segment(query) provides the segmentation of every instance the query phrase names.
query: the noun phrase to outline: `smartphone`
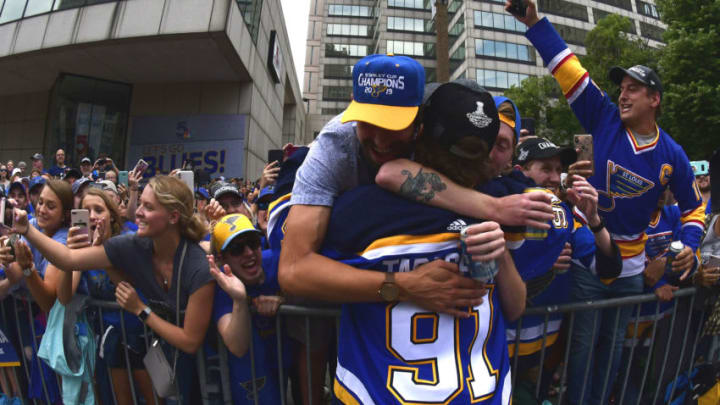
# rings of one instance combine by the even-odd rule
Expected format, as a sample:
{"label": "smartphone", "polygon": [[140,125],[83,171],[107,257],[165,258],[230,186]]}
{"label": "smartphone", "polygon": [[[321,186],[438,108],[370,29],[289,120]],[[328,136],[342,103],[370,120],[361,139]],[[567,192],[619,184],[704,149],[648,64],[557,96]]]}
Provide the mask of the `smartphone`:
{"label": "smartphone", "polygon": [[89,210],[85,209],[71,209],[71,227],[81,227],[80,233],[84,233],[88,235],[88,241],[92,242],[91,241],[90,226]]}
{"label": "smartphone", "polygon": [[580,135],[574,135],[574,142],[575,148],[577,152],[577,161],[586,160],[591,162],[592,175],[594,175],[594,169],[593,146],[593,139],[592,135],[588,134],[584,134]]}
{"label": "smartphone", "polygon": [[708,268],[720,267],[720,256],[712,255],[713,254],[709,255],[707,263],[705,263],[705,267]]}
{"label": "smartphone", "polygon": [[6,225],[6,218],[5,211],[7,202],[6,198],[2,197],[1,199],[0,197],[0,225]]}
{"label": "smartphone", "polygon": [[270,163],[274,161],[278,161],[278,163],[282,163],[283,161],[284,151],[281,149],[273,149],[268,151],[268,158],[267,162]]}
{"label": "smartphone", "polygon": [[10,203],[5,197],[0,199],[0,227],[2,227],[2,235],[6,235],[10,233],[12,229],[13,225],[13,216],[14,210]]}
{"label": "smartphone", "polygon": [[509,12],[514,15],[520,17],[525,17],[526,15],[526,10],[527,6],[523,0],[511,0],[511,4],[509,8],[508,7],[508,12]]}
{"label": "smartphone", "polygon": [[106,172],[104,171],[99,171],[96,180],[104,180],[105,178]]}
{"label": "smartphone", "polygon": [[14,247],[15,243],[19,240],[20,236],[19,234],[15,233],[12,234],[8,236],[10,237],[4,241],[4,247],[10,247],[10,252],[11,256],[15,257]]}
{"label": "smartphone", "polygon": [[126,187],[128,187],[128,182],[129,172],[127,171],[119,171],[118,174],[118,183],[123,185]]}
{"label": "smartphone", "polygon": [[524,129],[528,131],[528,135],[535,135],[535,119],[533,118],[522,118],[521,121],[521,129]]}
{"label": "smartphone", "polygon": [[178,176],[190,189],[194,193],[195,188],[194,187],[194,175],[193,171],[187,170],[182,170],[178,172]]}
{"label": "smartphone", "polygon": [[133,169],[136,174],[139,173],[144,173],[144,172],[149,166],[149,164],[145,161],[142,159],[140,159],[135,166],[135,168]]}

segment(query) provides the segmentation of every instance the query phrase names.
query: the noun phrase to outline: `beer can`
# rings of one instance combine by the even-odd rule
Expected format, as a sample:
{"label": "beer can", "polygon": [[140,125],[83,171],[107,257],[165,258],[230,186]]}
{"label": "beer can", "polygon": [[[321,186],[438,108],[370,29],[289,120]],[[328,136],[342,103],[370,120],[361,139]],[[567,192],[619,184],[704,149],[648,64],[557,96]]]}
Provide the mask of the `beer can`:
{"label": "beer can", "polygon": [[496,260],[484,261],[474,261],[471,254],[467,250],[467,244],[466,244],[468,225],[460,229],[460,238],[461,248],[460,263],[465,266],[468,270],[470,277],[481,282],[486,283],[492,282],[497,274],[499,269]]}
{"label": "beer can", "polygon": [[670,245],[668,250],[665,270],[666,278],[671,281],[677,281],[682,274],[682,273],[672,271],[672,265],[675,258],[679,253],[683,251],[685,245],[680,241],[673,241]]}
{"label": "beer can", "polygon": [[[524,238],[530,240],[542,240],[548,237],[548,230],[529,226],[526,226]],[[539,191],[547,193],[550,192],[546,188],[538,187],[525,188],[524,193],[534,192],[535,191]]]}

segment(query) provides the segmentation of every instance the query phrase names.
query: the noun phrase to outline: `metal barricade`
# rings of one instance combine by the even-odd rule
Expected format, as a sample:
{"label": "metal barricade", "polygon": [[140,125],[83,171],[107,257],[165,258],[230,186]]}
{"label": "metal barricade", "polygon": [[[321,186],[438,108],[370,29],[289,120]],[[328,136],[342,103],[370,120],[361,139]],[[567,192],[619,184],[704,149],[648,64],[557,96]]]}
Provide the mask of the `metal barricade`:
{"label": "metal barricade", "polygon": [[[572,378],[582,378],[580,404],[589,396],[591,363],[588,359],[582,376],[568,374],[568,363],[572,356],[572,339],[568,338],[564,348],[552,346],[560,340],[548,344],[548,326],[552,315],[563,314],[562,332],[571,337],[577,325],[576,316],[583,311],[608,310],[615,311],[615,330],[631,327],[636,333],[641,322],[639,308],[644,303],[656,302],[655,316],[646,328],[652,330],[646,342],[648,355],[637,386],[630,376],[640,351],[646,348],[638,339],[624,339],[627,361],[618,368],[619,378],[613,381],[609,367],[602,379],[601,397],[608,398],[610,392],[616,403],[663,403],[665,395],[663,381],[670,382],[670,399],[675,392],[675,383],[679,374],[689,372],[695,364],[705,311],[693,309],[697,304],[695,287],[676,291],[671,313],[661,316],[660,305],[653,293],[591,302],[568,303],[563,305],[527,308],[515,331],[514,356],[511,360],[513,389],[522,376],[518,369],[520,338],[523,319],[533,315],[543,317],[541,343],[534,396],[543,399],[541,382],[545,373],[559,373],[557,397],[550,398],[552,403],[562,403],[567,395],[564,389]],[[323,380],[313,380],[312,360],[310,355],[313,336],[311,318],[333,320],[337,338],[340,309],[282,305],[274,321],[277,350],[277,374],[280,404],[302,404],[302,398],[293,397],[288,391],[299,384],[306,384],[307,397],[332,391],[333,367],[322,366]],[[217,353],[212,355],[201,348],[196,355],[197,379],[203,404],[233,404],[231,384],[240,384],[231,378],[230,367],[232,356],[217,333]],[[30,381],[30,365],[23,348],[29,346],[37,350],[38,341],[24,342],[22,321],[29,320],[29,327],[34,337],[32,303],[27,294],[15,294],[1,302],[3,315],[15,313],[15,332],[21,346],[19,352],[25,381]],[[287,333],[285,322],[290,317],[300,318],[304,324],[306,381],[293,377],[290,387],[288,383],[292,369],[286,369],[287,359],[284,350]],[[263,404],[258,393],[264,388],[258,384],[257,365],[255,344],[251,338],[248,353],[252,379],[245,387],[249,392],[247,398],[257,405]],[[138,389],[133,378],[124,317],[120,316],[123,352],[133,403],[138,404]],[[98,330],[104,331],[102,311],[120,310],[118,303],[90,300],[89,305],[97,312]],[[562,359],[555,370],[545,370],[550,348],[562,351]],[[620,310],[627,307],[639,309],[627,326],[618,324]],[[49,394],[44,376],[40,373],[45,403],[49,403]],[[654,347],[659,335],[665,336],[660,342],[666,341],[667,348]],[[599,332],[595,329],[598,322],[593,322],[591,349]],[[327,357],[332,365],[336,357],[336,352],[328,348]],[[650,359],[653,355],[658,367],[651,369]],[[628,402],[630,388],[636,397],[632,402]],[[117,403],[113,385],[109,384],[115,404]],[[616,346],[613,338],[611,346],[610,359]],[[150,343],[145,332],[146,349]],[[7,328],[9,320],[3,318]],[[248,327],[253,329],[252,320]]]}

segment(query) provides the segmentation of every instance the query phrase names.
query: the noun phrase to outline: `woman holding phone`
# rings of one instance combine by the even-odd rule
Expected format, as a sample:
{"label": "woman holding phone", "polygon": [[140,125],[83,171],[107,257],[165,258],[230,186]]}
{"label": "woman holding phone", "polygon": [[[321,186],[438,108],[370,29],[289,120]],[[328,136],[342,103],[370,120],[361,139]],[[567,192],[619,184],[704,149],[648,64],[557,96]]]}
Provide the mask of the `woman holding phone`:
{"label": "woman holding phone", "polygon": [[[17,241],[14,246],[14,256],[11,255],[9,247],[0,249],[0,258],[6,265],[6,274],[11,283],[19,283],[24,279],[25,285],[42,312],[48,313],[55,302],[58,279],[60,272],[58,268],[51,264],[31,242]],[[59,244],[64,244],[67,236],[67,228],[70,218],[70,212],[73,207],[73,194],[69,184],[61,180],[49,180],[43,188],[38,199],[36,215],[29,223],[33,229],[44,238]],[[25,346],[24,351],[27,357],[36,357],[31,344],[32,334],[28,330],[28,324],[22,321],[27,320],[27,315],[22,309],[17,315],[21,321],[21,332]],[[59,396],[55,378],[46,378],[46,382],[51,402]],[[35,336],[42,336],[45,330],[45,317],[35,313]],[[30,396],[36,398],[43,398],[42,387],[38,387],[38,380],[32,380],[35,385],[30,388]],[[46,365],[42,362],[46,377],[52,375]],[[38,367],[38,361],[34,359],[31,363],[33,368]]]}
{"label": "woman holding phone", "polygon": [[[115,310],[105,310],[102,314],[102,324],[105,329],[97,331],[98,336],[103,336],[101,349],[103,360],[110,369],[110,377],[115,394],[116,404],[124,405],[133,403],[127,369],[131,367],[134,381],[144,399],[146,404],[154,404],[154,399],[151,380],[142,363],[145,347],[142,324],[135,316]],[[129,233],[124,227],[118,207],[106,192],[96,188],[89,188],[81,200],[81,208],[89,211],[89,225],[93,245],[101,245],[113,236]],[[58,277],[57,296],[61,304],[67,305],[78,289],[83,294],[99,300],[111,301],[115,299],[114,293],[116,286],[123,278],[112,279],[105,270],[90,270],[86,272],[60,272]],[[79,249],[89,246],[86,235],[80,233],[78,228],[73,227],[68,231],[67,246],[71,249]],[[121,312],[124,318],[130,364],[126,366],[121,334],[122,327],[120,319]],[[102,403],[113,403],[112,398],[108,398]],[[97,392],[111,392],[108,388]],[[101,365],[95,368],[100,373]]]}
{"label": "woman holding phone", "polygon": [[[27,215],[23,210],[16,210],[14,228],[28,239],[48,260],[62,269],[83,271],[100,268],[107,269],[111,277],[128,280],[119,283],[115,293],[118,303],[126,310],[138,316],[159,337],[182,352],[194,354],[201,345],[209,324],[212,306],[206,304],[213,301],[214,285],[205,253],[198,244],[208,230],[193,213],[194,198],[191,190],[179,179],[167,176],[157,176],[150,179],[140,198],[140,204],[136,212],[137,233],[113,236],[102,244],[76,249],[70,249],[62,243],[57,243],[28,224]],[[182,367],[182,362],[191,360],[185,356],[179,356],[177,370],[181,388],[196,385],[189,382],[182,384],[182,371],[192,371],[194,367]],[[179,310],[185,310],[184,319],[180,326],[175,325],[176,292],[179,287]],[[148,302],[148,307],[141,301],[134,287],[141,291]],[[73,243],[87,242],[87,235],[78,235]],[[181,277],[180,286],[176,285],[177,276]],[[181,258],[184,264],[180,270],[179,265]]]}

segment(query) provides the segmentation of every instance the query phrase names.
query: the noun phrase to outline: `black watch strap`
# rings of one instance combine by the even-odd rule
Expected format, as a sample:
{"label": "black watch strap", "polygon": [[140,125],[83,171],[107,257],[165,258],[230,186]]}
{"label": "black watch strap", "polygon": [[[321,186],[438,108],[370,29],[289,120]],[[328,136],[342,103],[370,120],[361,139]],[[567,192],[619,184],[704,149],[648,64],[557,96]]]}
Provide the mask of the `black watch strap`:
{"label": "black watch strap", "polygon": [[149,316],[152,311],[148,306],[145,306],[141,312],[137,315],[144,324],[146,322]]}
{"label": "black watch strap", "polygon": [[592,232],[595,233],[599,232],[603,229],[605,228],[605,224],[603,220],[601,219],[600,218],[600,223],[597,225],[593,227],[588,224],[589,227]]}

